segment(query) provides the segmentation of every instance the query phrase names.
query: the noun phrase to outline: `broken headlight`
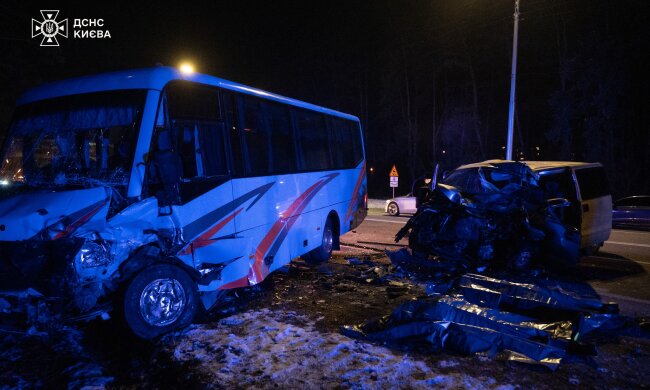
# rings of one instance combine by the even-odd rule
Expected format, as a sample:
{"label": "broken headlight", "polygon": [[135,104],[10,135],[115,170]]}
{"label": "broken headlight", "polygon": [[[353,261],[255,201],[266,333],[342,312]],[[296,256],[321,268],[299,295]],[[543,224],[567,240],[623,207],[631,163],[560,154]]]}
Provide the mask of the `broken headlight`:
{"label": "broken headlight", "polygon": [[90,268],[104,266],[110,262],[110,258],[108,250],[105,244],[101,242],[91,241],[87,241],[81,248],[78,254],[78,260],[82,268]]}

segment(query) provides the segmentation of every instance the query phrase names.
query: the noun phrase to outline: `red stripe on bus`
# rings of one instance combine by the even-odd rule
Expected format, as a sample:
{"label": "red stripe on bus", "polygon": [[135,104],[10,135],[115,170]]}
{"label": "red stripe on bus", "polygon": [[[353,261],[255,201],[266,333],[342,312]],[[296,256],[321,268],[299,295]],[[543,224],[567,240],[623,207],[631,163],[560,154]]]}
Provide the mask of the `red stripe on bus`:
{"label": "red stripe on bus", "polygon": [[201,248],[210,245],[216,241],[210,239],[227,224],[235,218],[243,209],[242,207],[236,211],[208,230],[202,235],[195,239],[182,250],[178,255],[187,255],[192,252],[192,248],[195,249]]}
{"label": "red stripe on bus", "polygon": [[361,171],[360,173],[353,192],[351,201],[348,208],[345,219],[346,224],[353,212],[354,206],[356,203],[358,199],[358,192],[363,181],[366,172],[365,168],[366,166],[365,160],[361,167]]}
{"label": "red stripe on bus", "polygon": [[244,287],[248,287],[249,285],[248,276],[245,276],[241,278],[223,285],[218,288],[220,290],[230,289]]}
{"label": "red stripe on bus", "polygon": [[323,183],[323,180],[319,180],[309,188],[293,202],[289,208],[281,213],[281,218],[277,220],[258,246],[255,252],[255,259],[253,264],[249,273],[249,279],[252,279],[256,283],[261,282],[265,276],[263,272],[264,256],[265,255],[284,226],[285,221],[293,216],[299,206],[319,185]]}
{"label": "red stripe on bus", "polygon": [[71,233],[86,222],[101,210],[105,206],[108,201],[108,199],[100,204],[94,209],[89,212],[67,226],[64,231],[58,233],[53,239],[55,240],[63,237]]}

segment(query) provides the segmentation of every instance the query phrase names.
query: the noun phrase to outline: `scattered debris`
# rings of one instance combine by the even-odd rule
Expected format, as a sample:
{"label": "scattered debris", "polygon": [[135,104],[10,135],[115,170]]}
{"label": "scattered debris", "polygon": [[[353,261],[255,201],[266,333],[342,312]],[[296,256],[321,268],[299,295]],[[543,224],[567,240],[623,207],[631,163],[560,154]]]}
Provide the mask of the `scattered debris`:
{"label": "scattered debris", "polygon": [[556,280],[536,278],[531,280],[515,279],[500,279],[483,275],[467,273],[453,278],[442,279],[427,286],[429,297],[412,300],[395,309],[390,315],[358,325],[341,327],[341,332],[351,337],[391,343],[427,342],[431,351],[446,351],[464,354],[487,353],[491,358],[500,353],[507,353],[507,360],[540,364],[553,369],[557,368],[562,359],[570,355],[595,355],[595,347],[589,343],[592,335],[613,332],[631,332],[637,335],[644,333],[638,321],[617,314],[619,309],[616,304],[602,302],[596,293],[587,284],[579,286],[564,284]]}

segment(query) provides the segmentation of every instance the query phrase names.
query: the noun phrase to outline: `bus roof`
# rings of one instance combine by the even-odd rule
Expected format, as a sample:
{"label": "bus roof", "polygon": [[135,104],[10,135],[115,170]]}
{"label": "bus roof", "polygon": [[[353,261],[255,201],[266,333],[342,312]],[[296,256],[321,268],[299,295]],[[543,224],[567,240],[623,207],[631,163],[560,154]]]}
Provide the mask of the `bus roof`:
{"label": "bus roof", "polygon": [[[525,164],[531,169],[536,172],[549,169],[569,167],[572,168],[595,167],[601,166],[601,163],[594,163],[570,161],[529,161],[525,160],[523,161],[519,161]],[[485,167],[493,166],[495,164],[507,162],[511,162],[512,161],[495,159],[496,160],[491,160],[463,165],[457,168],[458,169]]]}
{"label": "bus roof", "polygon": [[172,67],[156,67],[152,68],[137,69],[105,73],[63,80],[45,84],[27,91],[19,99],[17,104],[22,105],[37,101],[63,96],[113,90],[146,89],[162,90],[168,82],[175,80],[185,80],[202,84],[220,87],[226,89],[260,97],[303,108],[356,121],[360,121],[355,116],[275,94],[212,76],[198,73],[185,74]]}

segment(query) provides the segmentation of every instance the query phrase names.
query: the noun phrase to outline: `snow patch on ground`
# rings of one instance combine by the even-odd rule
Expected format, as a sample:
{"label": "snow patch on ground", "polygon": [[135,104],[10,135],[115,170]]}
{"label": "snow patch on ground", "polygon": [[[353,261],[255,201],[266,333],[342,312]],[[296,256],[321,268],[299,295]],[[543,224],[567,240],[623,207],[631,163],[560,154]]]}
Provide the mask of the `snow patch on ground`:
{"label": "snow patch on ground", "polygon": [[[106,375],[105,369],[87,349],[83,342],[83,334],[76,328],[65,327],[58,331],[54,331],[50,334],[33,330],[25,333],[17,332],[2,335],[0,342],[0,389],[46,387],[53,382],[62,387],[75,388],[104,388],[113,381],[113,377]],[[28,370],[25,377],[22,367],[34,365],[33,370]],[[14,370],[15,365],[18,369]]]}
{"label": "snow patch on ground", "polygon": [[460,373],[443,374],[423,361],[414,358],[405,353],[349,338],[337,333],[324,333],[317,331],[309,318],[290,312],[275,312],[267,309],[236,314],[213,324],[195,325],[181,332],[168,336],[170,353],[177,362],[189,364],[212,380],[215,386],[303,388],[307,387],[332,388],[336,387],[357,388],[426,388],[433,386],[447,388],[493,388],[498,386],[494,378],[477,378]]}

